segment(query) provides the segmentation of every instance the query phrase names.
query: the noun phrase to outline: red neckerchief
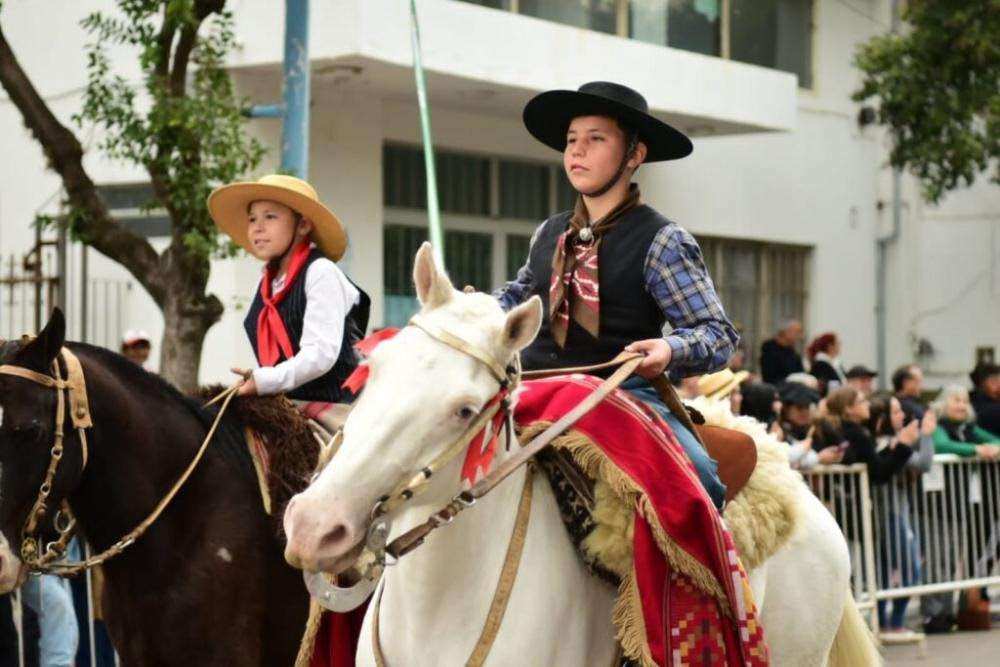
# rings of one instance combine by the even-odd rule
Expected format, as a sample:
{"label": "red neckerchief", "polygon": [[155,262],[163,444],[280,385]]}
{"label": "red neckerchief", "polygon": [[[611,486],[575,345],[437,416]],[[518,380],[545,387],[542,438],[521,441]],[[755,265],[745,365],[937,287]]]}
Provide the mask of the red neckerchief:
{"label": "red neckerchief", "polygon": [[282,358],[291,359],[294,355],[294,350],[284,322],[281,317],[277,307],[291,290],[292,286],[298,278],[312,250],[309,242],[302,242],[294,249],[286,275],[284,287],[273,298],[271,294],[275,271],[269,264],[260,283],[259,292],[264,305],[257,322],[257,357],[261,366],[275,366]]}
{"label": "red neckerchief", "polygon": [[[507,414],[501,407],[495,415],[471,441],[461,471],[461,480],[467,489],[488,473],[494,459],[500,435]],[[361,355],[368,356],[381,343],[392,338],[400,331],[396,328],[386,328],[358,342],[354,347]],[[369,375],[369,365],[365,362],[361,362],[341,386],[357,396],[367,382]],[[483,409],[488,410],[504,400],[509,392],[507,388],[502,388]]]}

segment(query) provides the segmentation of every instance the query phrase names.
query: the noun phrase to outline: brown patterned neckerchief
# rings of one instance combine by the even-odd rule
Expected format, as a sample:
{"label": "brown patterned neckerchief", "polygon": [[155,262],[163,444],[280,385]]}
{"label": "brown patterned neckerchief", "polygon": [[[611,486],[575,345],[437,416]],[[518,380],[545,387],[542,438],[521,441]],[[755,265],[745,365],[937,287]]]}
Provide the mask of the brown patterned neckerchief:
{"label": "brown patterned neckerchief", "polygon": [[637,184],[631,184],[626,197],[622,202],[597,223],[590,225],[588,213],[582,197],[578,196],[574,212],[564,233],[559,237],[553,258],[549,299],[550,330],[555,341],[561,348],[565,347],[570,319],[574,320],[596,339],[599,335],[600,317],[599,273],[598,258],[602,237],[620,222],[625,213],[641,203],[639,190]]}

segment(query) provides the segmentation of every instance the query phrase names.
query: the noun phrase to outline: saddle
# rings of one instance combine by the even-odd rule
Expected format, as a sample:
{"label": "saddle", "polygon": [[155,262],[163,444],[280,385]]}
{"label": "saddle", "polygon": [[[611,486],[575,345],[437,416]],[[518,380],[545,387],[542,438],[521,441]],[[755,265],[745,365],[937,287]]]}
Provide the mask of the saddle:
{"label": "saddle", "polygon": [[718,464],[717,474],[726,487],[726,502],[731,501],[748,482],[757,464],[757,448],[753,439],[747,434],[730,429],[706,425],[703,416],[695,410],[684,405],[664,375],[650,381],[663,401],[675,416],[701,441],[708,453]]}

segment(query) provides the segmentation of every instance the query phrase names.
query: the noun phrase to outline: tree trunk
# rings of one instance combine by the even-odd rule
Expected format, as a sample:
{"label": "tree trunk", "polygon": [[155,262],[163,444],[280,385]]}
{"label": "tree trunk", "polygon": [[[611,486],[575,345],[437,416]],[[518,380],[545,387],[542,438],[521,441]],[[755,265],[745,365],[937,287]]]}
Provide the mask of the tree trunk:
{"label": "tree trunk", "polygon": [[170,289],[163,304],[164,330],[162,341],[160,374],[186,394],[194,393],[199,387],[199,369],[205,335],[222,314],[222,304],[213,296],[206,297],[202,294],[192,295],[180,289]]}

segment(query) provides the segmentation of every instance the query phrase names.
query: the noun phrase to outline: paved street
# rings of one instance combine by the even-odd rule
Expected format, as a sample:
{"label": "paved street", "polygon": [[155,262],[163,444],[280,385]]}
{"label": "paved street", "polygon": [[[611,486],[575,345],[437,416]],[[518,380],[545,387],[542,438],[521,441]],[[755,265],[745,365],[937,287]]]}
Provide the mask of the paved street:
{"label": "paved street", "polygon": [[888,647],[885,652],[887,663],[893,667],[959,667],[966,666],[985,667],[998,664],[1000,653],[1000,629],[995,629],[989,632],[974,632],[958,633],[944,636],[936,635],[927,637],[926,656],[921,658],[919,649],[916,645]]}

